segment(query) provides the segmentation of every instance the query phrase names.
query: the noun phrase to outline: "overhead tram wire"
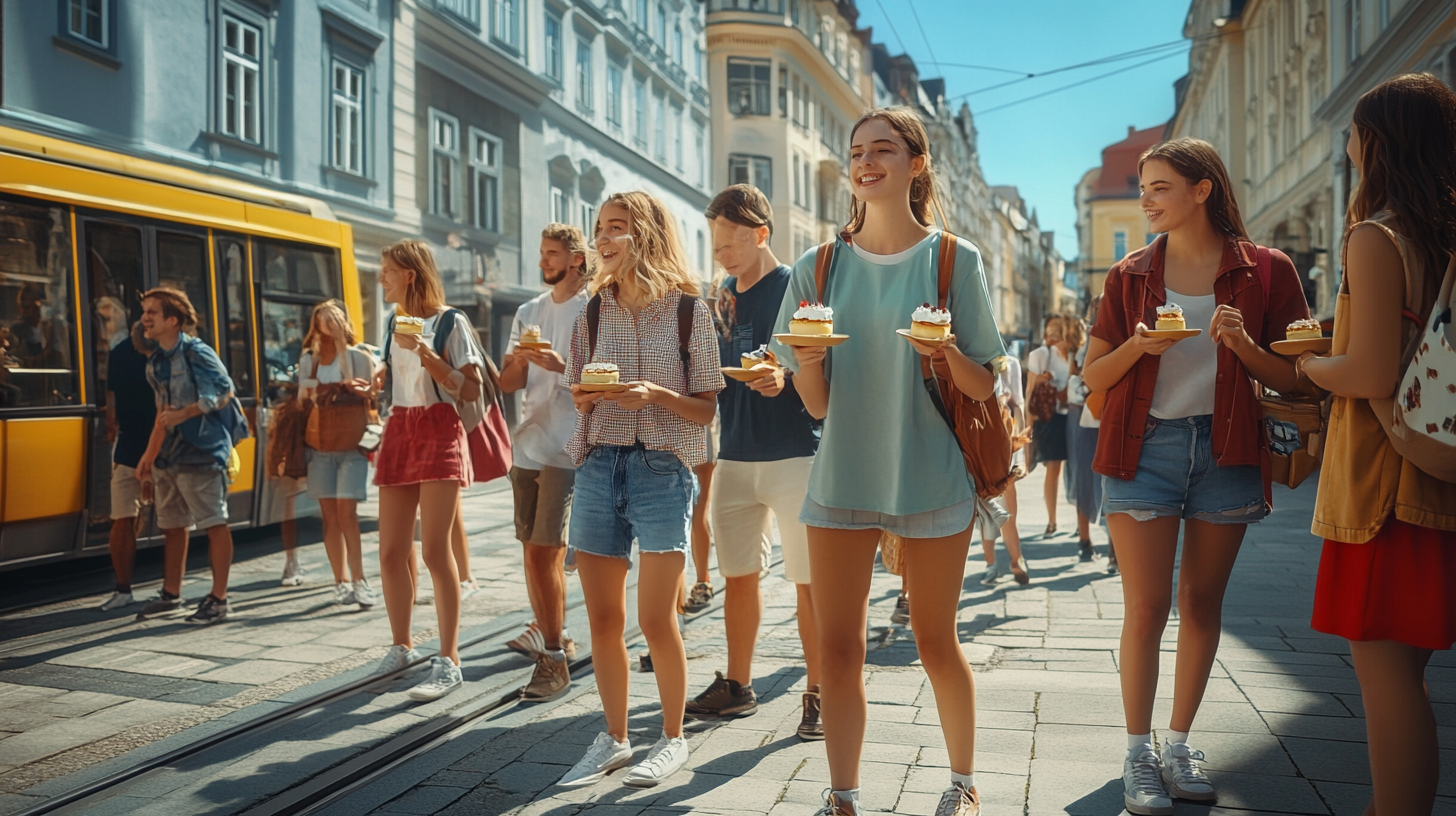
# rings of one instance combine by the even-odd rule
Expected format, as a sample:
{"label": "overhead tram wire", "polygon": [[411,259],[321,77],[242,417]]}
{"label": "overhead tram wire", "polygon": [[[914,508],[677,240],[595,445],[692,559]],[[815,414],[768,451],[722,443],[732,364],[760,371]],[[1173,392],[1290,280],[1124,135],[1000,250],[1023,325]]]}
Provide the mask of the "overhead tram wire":
{"label": "overhead tram wire", "polygon": [[1015,106],[1044,97],[1148,65],[1176,56],[1181,56],[1177,53],[1169,53],[1129,66],[1121,68],[1093,77],[1052,89],[1014,101],[975,112],[978,118],[987,114]]}
{"label": "overhead tram wire", "polygon": [[941,64],[937,59],[922,23],[915,8],[915,4],[912,2],[907,4],[910,10],[925,43],[930,57],[931,63],[935,66],[937,71],[943,72]]}
{"label": "overhead tram wire", "polygon": [[896,40],[900,47],[902,54],[908,54],[908,50],[894,25],[893,20],[885,8],[882,0],[876,0],[879,7]]}
{"label": "overhead tram wire", "polygon": [[990,85],[957,95],[954,99],[959,99],[1015,85],[1029,80],[1094,66],[1124,61],[1160,52],[1165,56],[1177,53],[1182,53],[1190,41],[1185,39],[1141,48],[1075,64],[1039,72],[1029,73],[1020,78]]}

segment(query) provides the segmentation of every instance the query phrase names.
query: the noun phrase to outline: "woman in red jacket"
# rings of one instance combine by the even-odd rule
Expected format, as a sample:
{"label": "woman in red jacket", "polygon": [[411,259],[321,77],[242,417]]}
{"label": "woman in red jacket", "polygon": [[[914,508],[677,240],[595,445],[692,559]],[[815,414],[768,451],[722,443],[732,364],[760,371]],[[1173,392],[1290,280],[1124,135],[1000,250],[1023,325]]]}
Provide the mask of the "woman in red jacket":
{"label": "woman in red jacket", "polygon": [[[1124,767],[1125,805],[1133,814],[1172,814],[1172,798],[1215,801],[1215,789],[1197,762],[1203,755],[1188,746],[1188,733],[1204,693],[1219,641],[1224,592],[1246,528],[1269,513],[1269,458],[1254,380],[1282,392],[1297,385],[1293,362],[1268,351],[1269,342],[1282,339],[1288,322],[1309,316],[1297,272],[1282,253],[1257,247],[1248,239],[1221,158],[1207,141],[1180,139],[1155,146],[1140,159],[1141,205],[1153,231],[1164,234],[1110,269],[1082,376],[1090,390],[1108,392],[1093,470],[1104,475],[1104,507],[1122,575],[1126,608],[1120,648],[1120,674],[1129,745]],[[1151,718],[1158,678],[1160,642],[1171,607],[1171,586],[1180,528],[1185,542],[1178,581],[1180,622],[1172,718],[1159,755],[1151,747]],[[1147,334],[1160,315],[1176,305],[1197,336],[1179,340]]]}

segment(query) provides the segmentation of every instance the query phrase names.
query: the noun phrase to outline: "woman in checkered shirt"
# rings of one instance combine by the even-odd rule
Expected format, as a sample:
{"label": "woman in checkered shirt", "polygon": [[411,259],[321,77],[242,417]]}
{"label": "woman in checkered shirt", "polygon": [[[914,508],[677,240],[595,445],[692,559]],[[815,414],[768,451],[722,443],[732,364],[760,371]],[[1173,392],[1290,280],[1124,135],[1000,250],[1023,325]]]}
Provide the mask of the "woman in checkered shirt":
{"label": "woman in checkered shirt", "polygon": [[[713,325],[698,282],[688,269],[673,215],[656,199],[642,192],[613,194],[599,210],[595,242],[600,260],[592,301],[576,322],[567,377],[580,417],[567,449],[577,465],[569,538],[583,587],[592,635],[592,658],[608,727],[562,780],[562,785],[588,785],[632,761],[627,732],[629,668],[625,642],[626,584],[632,541],[636,539],[641,561],[638,589],[638,619],[652,655],[664,720],[662,737],[622,781],[632,787],[652,787],[687,763],[689,749],[681,733],[687,692],[686,656],[677,624],[677,610],[697,487],[692,468],[707,460],[705,427],[714,419],[717,392],[724,388]],[[580,381],[585,363],[615,363],[625,389],[609,393],[581,391]],[[691,321],[686,344],[681,341],[680,323]]]}

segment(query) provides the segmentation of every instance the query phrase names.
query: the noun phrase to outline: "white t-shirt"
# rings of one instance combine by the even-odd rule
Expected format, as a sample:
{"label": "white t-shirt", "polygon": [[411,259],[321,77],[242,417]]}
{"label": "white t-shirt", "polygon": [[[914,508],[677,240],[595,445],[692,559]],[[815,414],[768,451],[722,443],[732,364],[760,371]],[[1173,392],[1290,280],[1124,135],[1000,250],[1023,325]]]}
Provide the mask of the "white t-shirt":
{"label": "white t-shirt", "polygon": [[[520,421],[513,433],[513,453],[517,465],[523,469],[538,470],[544,465],[561,468],[574,468],[574,463],[565,450],[575,428],[577,415],[564,374],[549,371],[536,365],[529,365],[522,400]],[[550,342],[554,351],[569,359],[575,323],[589,300],[584,290],[562,303],[556,303],[549,290],[518,307],[507,348],[515,349],[524,325],[540,326],[542,340]]]}
{"label": "white t-shirt", "polygon": [[319,363],[315,374],[313,367],[313,355],[311,351],[305,351],[300,358],[298,372],[300,387],[306,391],[310,391],[324,384],[336,383],[355,378],[372,379],[376,369],[377,363],[372,354],[356,347],[347,350],[347,363],[350,369],[347,378],[340,363],[346,358],[336,355],[333,361],[327,364]]}
{"label": "white t-shirt", "polygon": [[1204,333],[1175,343],[1161,355],[1155,389],[1149,413],[1158,419],[1175,419],[1214,414],[1218,343],[1213,343],[1206,330],[1216,309],[1216,295],[1190,296],[1168,289],[1167,300],[1182,307],[1187,328],[1205,329]]}
{"label": "white t-shirt", "polygon": [[[436,387],[430,374],[424,368],[419,356],[415,351],[403,349],[396,341],[390,345],[388,362],[392,370],[392,407],[425,407],[440,402],[454,404],[443,387]],[[458,370],[472,364],[484,369],[484,361],[478,345],[473,338],[473,330],[464,314],[457,314],[452,334],[446,341],[444,358],[451,367]],[[443,311],[426,320],[420,341],[433,347],[434,332]]]}
{"label": "white t-shirt", "polygon": [[[1060,391],[1067,387],[1070,374],[1070,361],[1059,352],[1055,352],[1045,346],[1034,349],[1028,356],[1027,371],[1034,375],[1041,374],[1049,371],[1052,375],[1051,384],[1055,390]],[[1060,414],[1064,414],[1068,411],[1064,404],[1059,403],[1056,411]]]}

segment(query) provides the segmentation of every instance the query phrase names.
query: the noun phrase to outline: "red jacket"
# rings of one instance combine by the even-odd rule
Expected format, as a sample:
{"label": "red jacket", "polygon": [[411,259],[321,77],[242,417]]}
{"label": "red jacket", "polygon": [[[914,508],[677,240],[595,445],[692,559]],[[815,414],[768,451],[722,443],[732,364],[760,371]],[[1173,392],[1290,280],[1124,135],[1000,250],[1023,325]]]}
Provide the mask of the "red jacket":
{"label": "red jacket", "polygon": [[[1246,239],[1228,239],[1213,287],[1217,305],[1230,304],[1241,312],[1248,335],[1267,351],[1272,342],[1283,339],[1288,323],[1310,317],[1298,273],[1286,255],[1271,248],[1271,289],[1266,300],[1257,274],[1256,245]],[[1212,431],[1212,450],[1218,466],[1260,465],[1264,472],[1267,499],[1270,472],[1267,438],[1262,421],[1258,386],[1234,352],[1221,344],[1217,351],[1217,376]],[[1111,268],[1105,283],[1104,298],[1091,334],[1118,348],[1131,337],[1138,322],[1154,327],[1157,307],[1167,302],[1163,271],[1166,237],[1161,235],[1149,246],[1135,251]],[[1154,393],[1161,357],[1145,354],[1106,395],[1093,471],[1112,477],[1131,481],[1138,466],[1144,430]]]}

